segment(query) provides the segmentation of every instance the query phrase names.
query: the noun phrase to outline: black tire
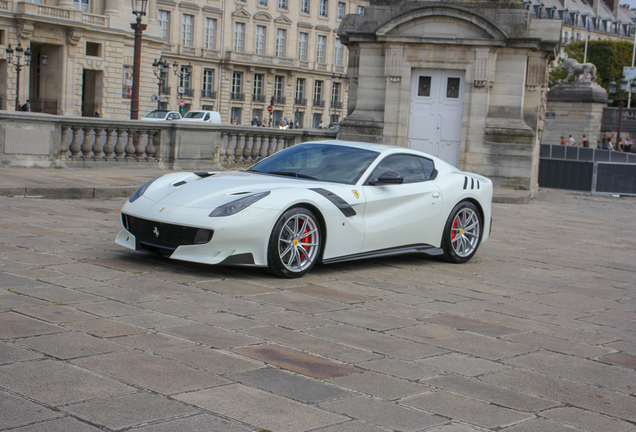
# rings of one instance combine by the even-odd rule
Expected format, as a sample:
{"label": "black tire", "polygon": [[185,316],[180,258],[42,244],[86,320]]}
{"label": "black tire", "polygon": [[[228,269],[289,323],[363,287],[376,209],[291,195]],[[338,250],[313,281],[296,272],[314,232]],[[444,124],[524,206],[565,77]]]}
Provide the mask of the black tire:
{"label": "black tire", "polygon": [[319,259],[322,245],[322,233],[318,218],[308,209],[301,207],[297,207],[288,210],[281,216],[275,225],[270,237],[268,248],[268,263],[270,272],[279,277],[292,278],[298,278],[309,272]]}
{"label": "black tire", "polygon": [[476,252],[481,242],[483,231],[483,223],[481,215],[476,206],[472,202],[464,201],[456,205],[450,214],[445,226],[441,244],[444,254],[439,257],[444,261],[454,263],[464,263],[470,260]]}

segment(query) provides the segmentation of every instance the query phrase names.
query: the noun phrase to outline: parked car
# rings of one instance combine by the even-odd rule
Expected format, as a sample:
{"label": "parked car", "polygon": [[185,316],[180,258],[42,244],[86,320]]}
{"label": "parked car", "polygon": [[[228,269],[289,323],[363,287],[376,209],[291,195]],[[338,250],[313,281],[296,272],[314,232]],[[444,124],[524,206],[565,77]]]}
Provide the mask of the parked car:
{"label": "parked car", "polygon": [[181,116],[179,112],[175,111],[163,110],[155,110],[151,111],[143,117],[143,120],[152,121],[180,120],[181,120]]}
{"label": "parked car", "polygon": [[278,276],[291,278],[305,275],[318,261],[326,264],[368,258],[414,253],[436,255],[447,262],[462,263],[469,261],[490,234],[493,186],[490,180],[480,175],[464,172],[433,156],[401,147],[342,141],[324,141],[298,144],[271,155],[244,171],[208,172],[177,172],[149,181],[130,197],[121,210],[122,229],[115,242],[130,249],[155,251],[173,259],[208,264],[240,265],[265,267]]}
{"label": "parked car", "polygon": [[190,122],[205,122],[217,125],[221,124],[220,112],[201,110],[192,110],[184,114],[183,121]]}

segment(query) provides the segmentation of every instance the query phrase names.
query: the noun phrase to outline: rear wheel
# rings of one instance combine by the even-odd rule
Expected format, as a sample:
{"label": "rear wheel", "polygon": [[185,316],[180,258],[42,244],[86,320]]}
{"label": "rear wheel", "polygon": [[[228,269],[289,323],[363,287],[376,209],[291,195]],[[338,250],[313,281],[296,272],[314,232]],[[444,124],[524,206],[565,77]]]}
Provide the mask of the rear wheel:
{"label": "rear wheel", "polygon": [[454,263],[463,263],[469,261],[475,254],[480,243],[482,234],[482,222],[480,214],[476,206],[470,202],[465,201],[458,204],[451,213],[446,223],[443,235],[442,246],[444,253],[441,257],[443,260]]}
{"label": "rear wheel", "polygon": [[318,220],[314,214],[308,209],[299,207],[288,210],[278,220],[271,234],[268,249],[268,260],[270,271],[277,276],[292,278],[301,277],[312,269],[319,258],[322,237]]}

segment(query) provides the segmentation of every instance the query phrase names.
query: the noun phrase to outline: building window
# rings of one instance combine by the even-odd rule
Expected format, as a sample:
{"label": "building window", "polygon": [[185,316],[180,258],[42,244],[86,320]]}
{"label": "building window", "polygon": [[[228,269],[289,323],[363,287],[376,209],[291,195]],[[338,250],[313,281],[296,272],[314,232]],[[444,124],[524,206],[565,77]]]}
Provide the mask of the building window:
{"label": "building window", "polygon": [[216,19],[206,18],[205,42],[205,49],[215,49],[216,33]]}
{"label": "building window", "polygon": [[447,88],[446,97],[449,98],[459,98],[460,84],[460,78],[453,78],[449,77],[447,81]]}
{"label": "building window", "polygon": [[282,29],[277,29],[276,47],[275,54],[276,57],[285,57],[286,32],[286,30]]}
{"label": "building window", "polygon": [[274,95],[277,101],[278,102],[284,95],[284,77],[282,76],[275,76],[274,89]]}
{"label": "building window", "polygon": [[242,91],[242,72],[235,72],[233,73],[232,84],[232,93],[241,93]]}
{"label": "building window", "polygon": [[300,12],[302,13],[309,14],[309,0],[301,0],[300,5]]}
{"label": "building window", "polygon": [[243,52],[244,50],[244,44],[245,24],[243,23],[235,23],[234,46],[234,51],[237,52]]}
{"label": "building window", "polygon": [[256,121],[261,121],[262,119],[262,109],[253,109],[252,112],[252,118],[258,120]]}
{"label": "building window", "polygon": [[211,98],[215,98],[214,91],[214,69],[204,69],[203,78],[203,88],[202,97]]}
{"label": "building window", "polygon": [[190,67],[186,65],[187,66],[181,66],[180,82],[179,86],[188,89],[192,88],[191,87],[191,76]]}
{"label": "building window", "polygon": [[242,108],[240,107],[232,107],[231,110],[231,120],[232,124],[236,124],[239,125],[241,124],[241,120]]}
{"label": "building window", "polygon": [[326,40],[326,36],[322,35],[318,35],[317,40],[316,62],[319,63],[325,63],[325,54]]}
{"label": "building window", "polygon": [[313,114],[312,123],[312,127],[314,128],[318,128],[320,127],[320,123],[322,123],[322,113],[315,113]]}
{"label": "building window", "polygon": [[334,65],[338,66],[342,66],[343,62],[342,56],[343,52],[343,46],[341,40],[337,38],[335,43],[334,58]]}
{"label": "building window", "polygon": [[253,99],[254,102],[264,102],[263,85],[264,87],[264,75],[262,74],[255,74],[254,76]]}
{"label": "building window", "polygon": [[167,41],[169,40],[170,24],[170,12],[168,11],[158,10],[158,20],[160,24],[161,30],[161,38]]}
{"label": "building window", "polygon": [[89,0],[74,0],[74,4],[75,8],[82,11],[83,12],[89,12]]}
{"label": "building window", "polygon": [[338,5],[337,14],[337,18],[338,20],[342,20],[344,18],[345,14],[345,3],[341,2],[339,2]]}
{"label": "building window", "polygon": [[319,14],[323,17],[327,17],[327,0],[320,0]]}
{"label": "building window", "polygon": [[300,105],[306,105],[305,93],[306,79],[304,78],[297,78],[295,96],[295,104]]}
{"label": "building window", "polygon": [[357,9],[357,14],[364,14],[364,7],[362,6],[358,6]]}
{"label": "building window", "polygon": [[281,9],[287,9],[287,0],[278,0],[278,8]]}
{"label": "building window", "polygon": [[337,106],[333,106],[335,102],[336,103],[340,102],[341,84],[342,83],[336,83],[334,82],[332,86],[332,97],[331,102],[332,100],[332,105],[334,108],[338,108]]}
{"label": "building window", "polygon": [[562,38],[561,42],[566,44],[569,43],[570,39],[570,33],[567,31],[563,31],[562,34]]}
{"label": "building window", "polygon": [[193,25],[194,21],[194,16],[190,15],[184,14],[182,18],[183,18],[182,23],[182,38],[181,45],[186,46],[192,46]]}
{"label": "building window", "polygon": [[266,27],[264,26],[257,26],[256,28],[255,51],[256,54],[263,55],[265,54],[265,41]]}
{"label": "building window", "polygon": [[307,53],[308,37],[308,33],[300,33],[299,36],[299,51],[298,56],[299,60],[304,61],[308,60],[307,59]]}
{"label": "building window", "polygon": [[324,106],[323,93],[323,91],[324,81],[320,80],[316,80],[315,82],[314,91],[314,106]]}
{"label": "building window", "polygon": [[261,6],[267,6],[267,0],[258,0],[258,5]]}

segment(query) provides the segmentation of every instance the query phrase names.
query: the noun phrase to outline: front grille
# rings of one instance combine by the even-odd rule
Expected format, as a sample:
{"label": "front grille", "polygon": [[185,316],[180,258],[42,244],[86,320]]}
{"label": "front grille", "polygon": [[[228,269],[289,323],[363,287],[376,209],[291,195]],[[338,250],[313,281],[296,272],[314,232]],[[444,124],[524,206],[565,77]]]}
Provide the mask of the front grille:
{"label": "front grille", "polygon": [[164,249],[175,250],[178,246],[203,244],[207,243],[212,239],[213,231],[208,229],[169,224],[160,222],[151,221],[140,218],[130,216],[122,213],[122,222],[124,227],[136,237],[138,244],[157,247]]}

